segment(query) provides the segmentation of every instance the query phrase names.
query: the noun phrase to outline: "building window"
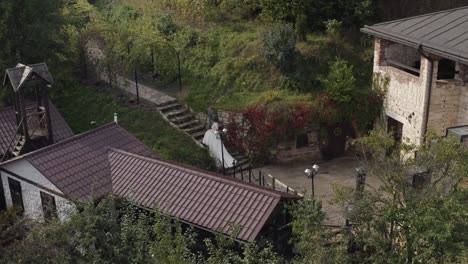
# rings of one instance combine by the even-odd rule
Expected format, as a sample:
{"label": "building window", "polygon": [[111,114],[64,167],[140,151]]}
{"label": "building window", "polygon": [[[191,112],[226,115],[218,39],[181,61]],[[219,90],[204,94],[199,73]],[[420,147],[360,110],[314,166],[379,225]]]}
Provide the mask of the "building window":
{"label": "building window", "polygon": [[40,190],[40,195],[42,204],[44,219],[47,221],[52,219],[57,218],[57,214],[55,198],[54,196],[48,194],[41,191]]}
{"label": "building window", "polygon": [[391,66],[400,70],[406,72],[415,76],[420,76],[421,56],[417,49],[400,44],[393,43],[388,46],[385,50],[385,61],[388,66]]}
{"label": "building window", "polygon": [[457,72],[456,69],[456,62],[448,59],[441,59],[440,61],[439,59],[438,70],[437,79],[442,80],[450,80],[454,79]]}
{"label": "building window", "polygon": [[9,178],[8,177],[8,182],[10,190],[11,197],[13,206],[18,209],[20,214],[22,214],[24,211],[24,207],[22,193],[21,185],[19,181]]}
{"label": "building window", "polygon": [[387,117],[387,132],[392,132],[393,134],[394,140],[399,143],[403,142],[402,141],[403,133],[403,124],[392,118],[388,116]]}
{"label": "building window", "polygon": [[2,179],[0,174],[0,212],[5,211],[7,209],[6,206],[6,200],[4,191]]}

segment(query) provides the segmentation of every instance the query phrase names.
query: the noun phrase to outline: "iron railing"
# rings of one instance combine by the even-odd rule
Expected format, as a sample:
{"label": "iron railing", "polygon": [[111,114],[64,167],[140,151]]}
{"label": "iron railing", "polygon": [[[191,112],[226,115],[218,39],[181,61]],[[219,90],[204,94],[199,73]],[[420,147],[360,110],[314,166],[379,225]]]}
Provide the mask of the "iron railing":
{"label": "iron railing", "polygon": [[243,166],[238,166],[234,161],[232,169],[232,173],[227,175],[249,183],[256,184],[260,186],[270,188],[274,190],[300,195],[297,191],[278,180],[273,176],[267,173],[265,173],[260,170],[257,172],[253,171],[253,166],[249,163],[247,167]]}

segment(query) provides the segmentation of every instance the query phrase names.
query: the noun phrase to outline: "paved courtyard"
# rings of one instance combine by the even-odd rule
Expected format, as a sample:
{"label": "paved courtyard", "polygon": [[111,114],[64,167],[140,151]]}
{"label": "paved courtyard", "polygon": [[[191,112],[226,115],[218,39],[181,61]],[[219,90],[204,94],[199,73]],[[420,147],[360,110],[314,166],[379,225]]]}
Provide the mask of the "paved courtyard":
{"label": "paved courtyard", "polygon": [[[318,160],[303,160],[291,162],[283,164],[272,164],[258,169],[264,173],[268,173],[295,190],[306,195],[311,195],[312,189],[311,179],[306,177],[304,170],[307,168],[311,168],[313,164],[318,164],[320,167],[319,171],[314,180],[315,192],[315,196],[322,201],[323,209],[326,213],[325,224],[338,225],[345,225],[345,219],[343,216],[343,207],[330,202],[334,195],[332,188],[332,182],[342,186],[355,187],[356,177],[356,173],[355,169],[359,166],[360,162],[353,157],[342,157],[328,161]],[[370,188],[367,185],[374,187],[379,186],[379,179],[367,176],[366,179],[366,188]]]}

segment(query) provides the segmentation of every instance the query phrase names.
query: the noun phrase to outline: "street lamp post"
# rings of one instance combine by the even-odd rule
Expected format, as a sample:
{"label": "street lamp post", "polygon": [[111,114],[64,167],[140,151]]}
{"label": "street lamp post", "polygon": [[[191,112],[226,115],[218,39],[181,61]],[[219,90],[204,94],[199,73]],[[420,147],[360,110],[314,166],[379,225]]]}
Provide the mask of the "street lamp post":
{"label": "street lamp post", "polygon": [[316,164],[315,164],[311,167],[313,168],[306,168],[305,173],[308,178],[311,178],[312,196],[313,197],[315,197],[314,178],[316,174],[317,174],[320,167]]}
{"label": "street lamp post", "polygon": [[229,131],[225,128],[223,128],[221,132],[218,130],[215,131],[216,136],[220,139],[221,152],[222,164],[222,174],[225,175],[225,170],[224,153],[223,136],[223,134],[225,134]]}

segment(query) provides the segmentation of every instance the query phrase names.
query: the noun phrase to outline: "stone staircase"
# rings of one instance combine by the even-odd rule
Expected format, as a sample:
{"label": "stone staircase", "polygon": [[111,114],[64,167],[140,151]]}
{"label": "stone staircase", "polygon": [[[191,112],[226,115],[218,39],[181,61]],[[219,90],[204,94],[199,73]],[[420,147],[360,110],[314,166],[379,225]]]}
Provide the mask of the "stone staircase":
{"label": "stone staircase", "polygon": [[181,104],[175,99],[170,101],[163,103],[158,106],[158,109],[164,118],[169,121],[172,126],[177,128],[192,137],[197,144],[201,146],[205,146],[202,143],[205,131],[205,126],[202,124],[200,122],[190,110],[187,106]]}
{"label": "stone staircase", "polygon": [[[162,103],[158,105],[158,110],[162,115],[172,126],[177,128],[182,131],[188,135],[201,147],[205,147],[202,142],[204,135],[206,131],[206,126],[197,119],[192,111],[186,106],[181,104],[175,99]],[[230,153],[237,162],[235,168],[230,168],[225,171],[225,174],[230,175],[236,172],[244,171],[249,169],[249,159],[244,155],[237,152],[230,152]]]}
{"label": "stone staircase", "polygon": [[[205,124],[200,122],[192,111],[186,106],[179,103],[175,98],[141,83],[138,84],[139,98],[140,98],[156,105],[160,113],[166,121],[168,121],[170,125],[182,131],[188,135],[201,147],[205,148],[202,142],[206,129]],[[113,79],[108,76],[106,72],[98,72],[97,74],[99,79],[111,84],[114,86],[129,94],[136,95],[136,83],[132,80],[126,78],[122,76],[117,76]],[[91,58],[96,62],[105,58],[104,52],[100,48],[96,41],[88,41],[87,46],[87,56]],[[249,168],[249,162],[247,157],[237,153],[232,153],[228,150],[238,162],[236,166],[236,172]],[[226,174],[234,172],[234,168],[226,171]]]}

